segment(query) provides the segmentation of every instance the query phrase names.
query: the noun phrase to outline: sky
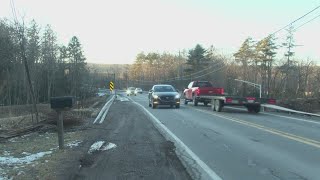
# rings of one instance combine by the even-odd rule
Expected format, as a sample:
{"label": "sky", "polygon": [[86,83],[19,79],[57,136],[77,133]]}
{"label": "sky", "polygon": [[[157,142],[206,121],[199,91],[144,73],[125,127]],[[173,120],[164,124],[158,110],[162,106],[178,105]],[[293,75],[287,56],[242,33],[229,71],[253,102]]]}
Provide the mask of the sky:
{"label": "sky", "polygon": [[[128,64],[133,63],[137,54],[142,51],[147,53],[152,51],[161,53],[166,52],[178,54],[179,50],[188,50],[200,44],[207,49],[211,44],[222,53],[231,54],[237,51],[241,44],[248,36],[257,41],[276,31],[306,13],[320,5],[320,0],[190,0],[50,0],[0,0],[0,18],[13,19],[10,2],[14,2],[18,16],[23,17],[27,22],[34,18],[43,28],[49,23],[56,33],[61,44],[67,44],[73,35],[77,36],[82,44],[85,55],[88,63],[121,64]],[[320,60],[320,46],[318,45],[320,28],[320,17],[296,30],[294,34],[295,42],[299,46],[295,47],[296,57],[305,59]],[[320,8],[293,25],[296,28],[316,16],[320,15]],[[275,35],[280,43],[286,35],[286,31],[284,30]]]}

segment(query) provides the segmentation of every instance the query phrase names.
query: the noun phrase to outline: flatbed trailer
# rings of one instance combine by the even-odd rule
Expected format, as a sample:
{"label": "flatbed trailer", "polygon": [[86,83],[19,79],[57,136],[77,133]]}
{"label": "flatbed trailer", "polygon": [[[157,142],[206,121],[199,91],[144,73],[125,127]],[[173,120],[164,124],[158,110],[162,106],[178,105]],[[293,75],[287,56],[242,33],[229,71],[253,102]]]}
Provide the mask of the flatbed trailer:
{"label": "flatbed trailer", "polygon": [[202,95],[198,98],[206,99],[211,102],[211,107],[213,111],[215,111],[220,112],[223,108],[225,106],[242,106],[246,107],[249,112],[252,112],[259,113],[261,108],[261,102],[260,98],[252,97],[239,97],[235,96],[217,95],[212,95],[208,96]]}

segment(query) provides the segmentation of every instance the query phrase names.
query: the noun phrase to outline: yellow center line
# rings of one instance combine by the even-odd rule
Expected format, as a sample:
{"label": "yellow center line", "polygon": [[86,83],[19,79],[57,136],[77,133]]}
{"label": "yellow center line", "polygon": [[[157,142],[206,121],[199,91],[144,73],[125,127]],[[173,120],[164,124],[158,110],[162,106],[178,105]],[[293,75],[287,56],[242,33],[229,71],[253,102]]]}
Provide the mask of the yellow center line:
{"label": "yellow center line", "polygon": [[209,112],[207,111],[194,108],[196,110],[202,112],[219,117],[227,120],[242,124],[248,126],[268,132],[272,134],[273,134],[289,139],[302,143],[318,148],[320,148],[320,142],[318,141],[303,137],[299,136],[289,133],[278,130],[261,125],[254,123],[242,120],[236,118],[228,117],[222,115],[218,115],[212,112]]}

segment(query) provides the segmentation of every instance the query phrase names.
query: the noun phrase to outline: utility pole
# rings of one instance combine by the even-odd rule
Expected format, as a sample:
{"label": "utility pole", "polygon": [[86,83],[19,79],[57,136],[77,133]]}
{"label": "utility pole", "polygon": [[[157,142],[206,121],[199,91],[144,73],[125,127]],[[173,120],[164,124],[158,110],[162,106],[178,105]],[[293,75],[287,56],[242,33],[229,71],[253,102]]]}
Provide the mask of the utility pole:
{"label": "utility pole", "polygon": [[304,45],[298,45],[294,44],[293,34],[295,29],[294,28],[291,23],[291,25],[287,30],[288,34],[287,39],[287,43],[283,43],[283,45],[287,46],[288,51],[286,52],[288,53],[284,55],[287,56],[287,60],[286,75],[286,79],[284,89],[285,87],[285,89],[286,94],[290,87],[289,86],[289,79],[290,71],[290,67],[292,60],[290,59],[294,54],[295,53],[291,51],[293,47],[302,46]]}
{"label": "utility pole", "polygon": [[[115,87],[114,90],[115,97],[117,97],[116,89],[116,80],[115,73],[113,73],[113,79]],[[120,85],[118,84],[117,84],[118,87]]]}
{"label": "utility pole", "polygon": [[180,49],[179,51],[179,55],[178,59],[179,57],[178,63],[179,61],[179,83],[180,81],[179,86],[183,85],[182,84],[182,73],[181,62],[181,58]]}

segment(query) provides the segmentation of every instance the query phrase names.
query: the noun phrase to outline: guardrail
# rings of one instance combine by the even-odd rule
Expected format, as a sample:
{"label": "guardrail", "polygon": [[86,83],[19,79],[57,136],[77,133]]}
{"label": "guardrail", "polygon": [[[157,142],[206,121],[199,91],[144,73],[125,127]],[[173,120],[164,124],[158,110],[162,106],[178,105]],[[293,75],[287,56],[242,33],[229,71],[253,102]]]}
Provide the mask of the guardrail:
{"label": "guardrail", "polygon": [[265,108],[269,108],[281,111],[289,112],[298,114],[302,114],[312,116],[320,117],[320,114],[309,113],[307,112],[299,111],[290,109],[275,105],[269,104],[261,104],[261,106]]}

